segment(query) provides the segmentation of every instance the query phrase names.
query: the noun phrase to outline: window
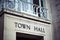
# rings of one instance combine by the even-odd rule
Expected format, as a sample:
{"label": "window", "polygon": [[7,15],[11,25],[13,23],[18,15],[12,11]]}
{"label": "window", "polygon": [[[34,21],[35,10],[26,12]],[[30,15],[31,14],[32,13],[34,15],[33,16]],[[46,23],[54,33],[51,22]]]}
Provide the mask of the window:
{"label": "window", "polygon": [[22,11],[23,11],[27,12],[28,8],[28,2],[27,4],[28,0],[21,0],[22,2],[21,1],[22,5]]}
{"label": "window", "polygon": [[22,11],[27,12],[28,12],[28,15],[30,13],[32,15],[36,16],[36,15],[42,18],[47,18],[47,13],[46,15],[47,12],[45,8],[45,0],[21,0],[21,7]]}
{"label": "window", "polygon": [[32,4],[29,4],[29,7],[31,8],[29,8],[32,14],[33,12],[33,0],[31,0],[28,2]]}
{"label": "window", "polygon": [[4,0],[4,8],[10,9],[13,10],[15,6],[14,4],[14,0]]}
{"label": "window", "polygon": [[39,0],[33,0],[33,4],[39,5]]}
{"label": "window", "polygon": [[[47,10],[45,4],[46,6],[45,0],[5,0],[9,2],[4,3],[6,8],[15,9],[13,10],[18,11],[21,12],[19,11],[26,13],[27,13],[34,16],[38,16],[42,18],[47,18]],[[7,5],[6,6],[6,4],[7,4]]]}
{"label": "window", "polygon": [[47,18],[47,10],[45,6],[46,5],[45,0],[33,0],[33,4],[37,4],[32,8],[34,8],[34,12],[39,14],[37,15],[42,18]]}
{"label": "window", "polygon": [[37,10],[37,8],[39,5],[39,0],[33,0],[33,4],[35,4],[33,7],[35,14],[38,12],[39,14],[39,7]]}
{"label": "window", "polygon": [[43,5],[43,0],[41,0],[41,7],[45,7]]}
{"label": "window", "polygon": [[18,0],[15,0],[15,11],[18,11],[18,4],[19,4]]}
{"label": "window", "polygon": [[42,18],[47,18],[47,12],[45,0],[40,0],[40,4],[41,2],[40,7],[41,5],[40,12],[41,10],[40,15]]}
{"label": "window", "polygon": [[8,0],[8,7],[12,9],[14,9],[15,5],[14,4],[14,0]]}

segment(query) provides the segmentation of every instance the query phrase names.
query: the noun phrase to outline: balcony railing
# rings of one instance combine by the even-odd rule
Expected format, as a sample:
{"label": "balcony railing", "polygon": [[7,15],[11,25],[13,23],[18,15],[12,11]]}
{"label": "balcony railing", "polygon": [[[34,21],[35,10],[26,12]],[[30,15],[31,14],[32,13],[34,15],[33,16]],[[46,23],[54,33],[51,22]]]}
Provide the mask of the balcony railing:
{"label": "balcony railing", "polygon": [[39,7],[41,6],[28,2],[25,2],[21,0],[17,0],[19,1],[15,0],[13,1],[3,1],[5,2],[1,4],[3,4],[3,8],[15,11],[20,12],[26,13],[31,15],[43,18],[47,18],[47,9],[43,7]]}

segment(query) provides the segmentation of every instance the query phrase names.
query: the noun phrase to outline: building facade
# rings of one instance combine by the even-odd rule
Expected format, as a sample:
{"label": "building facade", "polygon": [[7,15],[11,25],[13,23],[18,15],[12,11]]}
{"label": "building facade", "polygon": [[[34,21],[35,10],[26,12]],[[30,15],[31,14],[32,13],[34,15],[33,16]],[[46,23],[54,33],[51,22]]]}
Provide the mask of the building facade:
{"label": "building facade", "polygon": [[52,12],[51,13],[50,2],[51,4],[50,0],[1,0],[0,3],[1,4],[0,7],[0,28],[1,34],[0,32],[1,38],[0,36],[1,40],[53,40],[53,33],[52,20],[51,14]]}

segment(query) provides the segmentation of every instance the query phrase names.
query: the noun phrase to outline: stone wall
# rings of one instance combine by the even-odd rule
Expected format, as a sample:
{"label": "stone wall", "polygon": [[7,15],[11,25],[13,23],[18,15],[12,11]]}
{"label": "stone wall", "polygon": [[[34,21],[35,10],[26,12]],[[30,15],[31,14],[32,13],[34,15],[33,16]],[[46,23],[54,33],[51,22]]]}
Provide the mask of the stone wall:
{"label": "stone wall", "polygon": [[60,0],[50,0],[51,11],[52,17],[52,22],[53,26],[52,24],[54,31],[54,35],[53,33],[54,37],[54,40],[60,40]]}
{"label": "stone wall", "polygon": [[56,14],[57,20],[56,24],[57,24],[56,29],[56,33],[55,37],[56,35],[56,40],[60,40],[60,0],[55,0],[56,5],[55,3],[57,14],[56,12],[57,16]]}

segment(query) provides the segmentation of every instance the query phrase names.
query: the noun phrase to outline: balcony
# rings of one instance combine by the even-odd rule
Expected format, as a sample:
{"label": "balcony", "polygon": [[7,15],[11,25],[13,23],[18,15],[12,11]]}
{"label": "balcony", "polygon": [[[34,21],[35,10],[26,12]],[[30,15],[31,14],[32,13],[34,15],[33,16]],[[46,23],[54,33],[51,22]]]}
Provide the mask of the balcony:
{"label": "balcony", "polygon": [[33,3],[27,2],[20,0],[16,1],[18,0],[11,1],[7,0],[8,1],[1,2],[1,4],[4,9],[8,9],[14,11],[20,12],[34,16],[47,19],[47,9],[43,7],[41,7],[38,5]]}

